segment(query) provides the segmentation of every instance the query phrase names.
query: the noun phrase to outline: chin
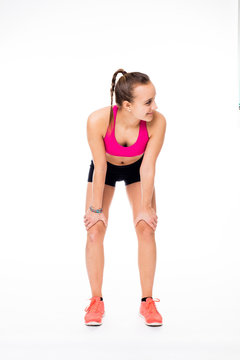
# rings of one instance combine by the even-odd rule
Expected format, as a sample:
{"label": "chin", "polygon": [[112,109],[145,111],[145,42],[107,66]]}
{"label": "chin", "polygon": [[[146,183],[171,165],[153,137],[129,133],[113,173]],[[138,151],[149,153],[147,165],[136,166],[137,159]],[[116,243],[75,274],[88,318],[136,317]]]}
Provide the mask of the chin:
{"label": "chin", "polygon": [[151,121],[153,118],[153,114],[146,114],[145,118],[146,118],[147,121]]}

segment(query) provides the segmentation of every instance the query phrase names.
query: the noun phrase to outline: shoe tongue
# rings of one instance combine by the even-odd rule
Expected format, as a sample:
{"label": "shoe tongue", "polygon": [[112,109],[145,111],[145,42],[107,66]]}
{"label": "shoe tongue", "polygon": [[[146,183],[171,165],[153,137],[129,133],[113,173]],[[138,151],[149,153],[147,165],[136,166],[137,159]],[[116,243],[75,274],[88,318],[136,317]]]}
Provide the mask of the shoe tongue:
{"label": "shoe tongue", "polygon": [[153,300],[152,298],[148,298],[147,297],[146,302],[149,302]]}

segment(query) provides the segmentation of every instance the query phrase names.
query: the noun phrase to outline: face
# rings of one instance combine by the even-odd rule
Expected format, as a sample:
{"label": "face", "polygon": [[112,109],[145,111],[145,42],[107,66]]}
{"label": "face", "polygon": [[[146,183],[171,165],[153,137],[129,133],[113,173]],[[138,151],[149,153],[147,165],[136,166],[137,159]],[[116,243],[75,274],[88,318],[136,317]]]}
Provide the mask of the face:
{"label": "face", "polygon": [[155,102],[156,92],[154,85],[150,81],[149,83],[144,85],[140,84],[135,87],[134,92],[134,102],[130,103],[128,101],[126,105],[127,107],[128,105],[131,110],[131,114],[135,116],[136,118],[141,119],[147,121],[151,121],[153,118],[153,111],[157,109],[158,108]]}

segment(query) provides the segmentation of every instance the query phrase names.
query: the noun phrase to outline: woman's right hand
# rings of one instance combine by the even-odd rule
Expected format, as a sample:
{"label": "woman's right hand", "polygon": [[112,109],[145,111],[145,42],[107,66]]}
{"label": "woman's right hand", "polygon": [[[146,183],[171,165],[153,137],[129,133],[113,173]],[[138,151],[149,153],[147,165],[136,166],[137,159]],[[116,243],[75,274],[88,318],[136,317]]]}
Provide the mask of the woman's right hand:
{"label": "woman's right hand", "polygon": [[88,230],[97,222],[100,221],[100,220],[104,222],[104,223],[107,228],[108,223],[106,218],[104,214],[105,213],[97,213],[93,212],[88,208],[85,215],[84,216],[84,223],[87,231]]}

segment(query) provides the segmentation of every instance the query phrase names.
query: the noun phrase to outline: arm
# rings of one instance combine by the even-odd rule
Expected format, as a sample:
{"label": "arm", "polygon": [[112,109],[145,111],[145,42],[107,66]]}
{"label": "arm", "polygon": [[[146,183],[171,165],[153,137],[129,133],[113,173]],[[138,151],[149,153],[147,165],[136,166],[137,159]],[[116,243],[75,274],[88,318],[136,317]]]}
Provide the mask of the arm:
{"label": "arm", "polygon": [[155,123],[153,127],[153,133],[149,140],[145,151],[143,160],[140,169],[141,186],[142,196],[142,207],[146,208],[151,207],[153,193],[154,189],[155,167],[156,161],[162,147],[164,140],[166,128],[166,121],[165,117],[161,114],[157,112],[158,115],[156,119]]}
{"label": "arm", "polygon": [[106,171],[104,169],[103,171],[101,170],[99,171],[94,169],[93,179],[92,186],[92,197],[91,206],[95,209],[97,209],[102,208],[102,204],[103,194],[105,182]]}
{"label": "arm", "polygon": [[155,168],[156,167],[153,168],[147,172],[145,171],[140,172],[141,182],[141,193],[142,195],[141,200],[141,204],[143,208],[146,208],[151,207],[152,201],[153,192],[154,188]]}
{"label": "arm", "polygon": [[106,158],[105,147],[102,134],[102,129],[104,128],[103,124],[103,120],[100,118],[99,114],[95,111],[89,115],[87,123],[87,137],[88,141],[92,154],[94,165],[94,170],[92,188],[93,189],[92,194],[92,200],[91,205],[96,209],[102,208],[103,190],[104,192],[105,179],[107,168],[107,163]]}

